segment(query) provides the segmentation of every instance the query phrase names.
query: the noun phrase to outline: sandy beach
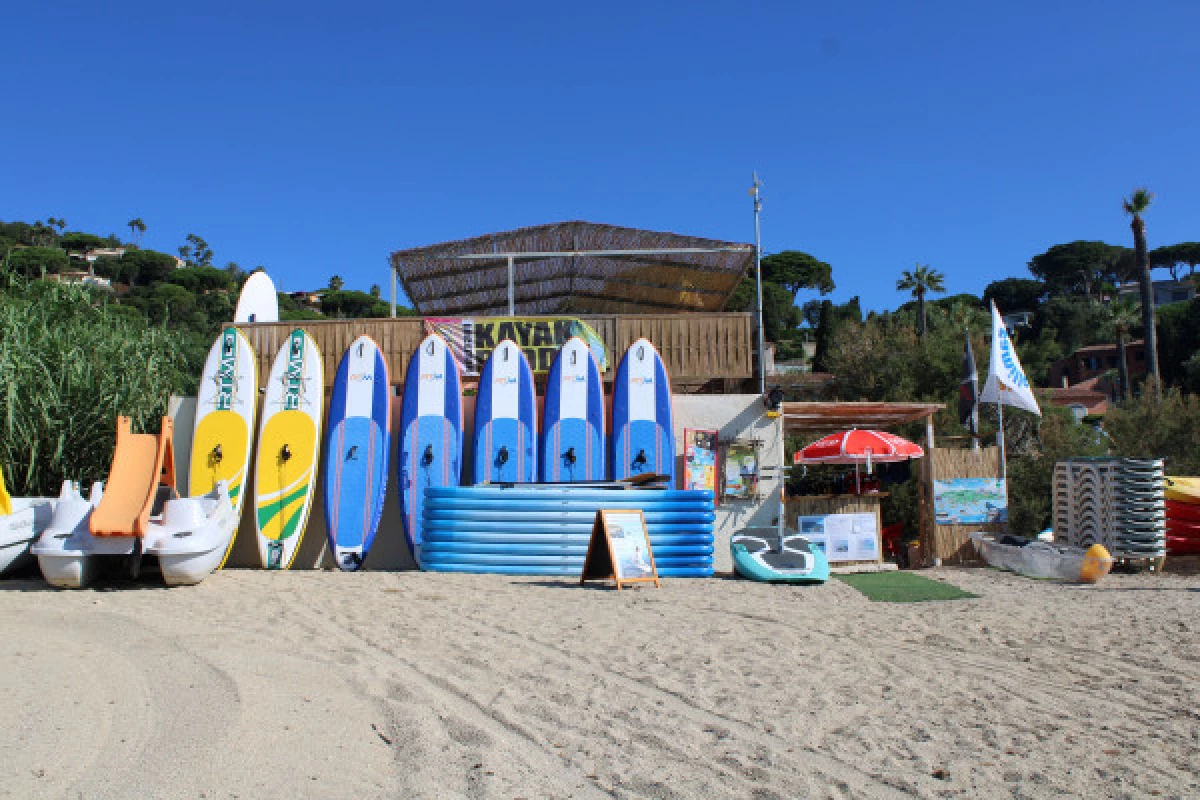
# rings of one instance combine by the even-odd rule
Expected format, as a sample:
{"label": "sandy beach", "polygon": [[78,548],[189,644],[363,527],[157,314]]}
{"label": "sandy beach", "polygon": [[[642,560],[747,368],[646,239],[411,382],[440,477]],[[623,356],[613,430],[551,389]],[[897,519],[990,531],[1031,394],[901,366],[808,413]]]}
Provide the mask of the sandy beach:
{"label": "sandy beach", "polygon": [[1031,581],[988,570],[944,569],[926,572],[981,596],[977,599],[907,605],[871,603],[840,580],[818,588],[778,587],[726,579],[667,581],[661,590],[586,588],[554,580],[432,574],[226,571],[186,590],[121,585],[79,592],[49,590],[36,579],[0,582],[0,686],[6,723],[0,729],[0,797],[744,797],[1047,796],[1200,796],[1200,578],[1171,575],[1114,576],[1092,588]]}

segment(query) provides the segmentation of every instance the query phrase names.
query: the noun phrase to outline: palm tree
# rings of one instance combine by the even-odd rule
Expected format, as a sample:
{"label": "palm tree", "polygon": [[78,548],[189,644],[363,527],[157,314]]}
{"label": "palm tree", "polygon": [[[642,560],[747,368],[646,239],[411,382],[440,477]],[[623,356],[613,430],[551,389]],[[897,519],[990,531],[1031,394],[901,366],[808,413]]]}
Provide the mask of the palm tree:
{"label": "palm tree", "polygon": [[939,271],[918,263],[913,270],[905,270],[896,285],[899,291],[910,291],[917,300],[918,306],[918,332],[921,338],[925,338],[927,330],[927,319],[925,303],[925,296],[927,292],[944,292],[944,275]]}
{"label": "palm tree", "polygon": [[1108,309],[1112,318],[1118,346],[1118,369],[1121,400],[1130,400],[1131,395],[1126,348],[1128,332],[1137,324],[1137,312],[1134,306],[1127,301],[1114,301],[1109,304]]}
{"label": "palm tree", "polygon": [[1139,187],[1134,190],[1130,197],[1123,199],[1123,210],[1131,216],[1131,227],[1134,236],[1135,262],[1139,279],[1144,331],[1144,347],[1146,355],[1148,373],[1154,384],[1155,395],[1161,398],[1161,386],[1157,350],[1153,288],[1145,232],[1145,225],[1142,215],[1149,207],[1153,199],[1153,195],[1146,187]]}
{"label": "palm tree", "polygon": [[145,232],[147,228],[143,220],[140,217],[130,220],[127,224],[131,231],[131,235],[134,241],[134,243],[140,247],[141,235]]}

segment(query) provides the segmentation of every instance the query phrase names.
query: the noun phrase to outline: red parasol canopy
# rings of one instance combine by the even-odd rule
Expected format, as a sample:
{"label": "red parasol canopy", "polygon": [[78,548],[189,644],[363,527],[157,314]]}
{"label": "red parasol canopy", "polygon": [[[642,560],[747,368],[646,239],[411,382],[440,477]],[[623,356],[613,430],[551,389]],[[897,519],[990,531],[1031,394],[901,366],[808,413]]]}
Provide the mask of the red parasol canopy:
{"label": "red parasol canopy", "polygon": [[922,447],[901,437],[883,431],[853,429],[847,431],[831,434],[809,445],[794,455],[794,463],[858,464],[863,463],[897,462],[924,456]]}

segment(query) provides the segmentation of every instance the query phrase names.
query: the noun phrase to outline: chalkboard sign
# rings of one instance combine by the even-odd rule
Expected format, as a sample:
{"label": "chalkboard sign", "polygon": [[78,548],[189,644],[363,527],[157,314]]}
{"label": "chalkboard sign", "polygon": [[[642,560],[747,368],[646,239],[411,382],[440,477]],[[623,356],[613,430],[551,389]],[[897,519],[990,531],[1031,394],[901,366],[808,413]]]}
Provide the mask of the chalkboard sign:
{"label": "chalkboard sign", "polygon": [[589,580],[614,581],[619,591],[624,583],[653,582],[657,588],[661,586],[657,572],[643,514],[641,510],[599,510],[596,515],[581,578],[581,584]]}

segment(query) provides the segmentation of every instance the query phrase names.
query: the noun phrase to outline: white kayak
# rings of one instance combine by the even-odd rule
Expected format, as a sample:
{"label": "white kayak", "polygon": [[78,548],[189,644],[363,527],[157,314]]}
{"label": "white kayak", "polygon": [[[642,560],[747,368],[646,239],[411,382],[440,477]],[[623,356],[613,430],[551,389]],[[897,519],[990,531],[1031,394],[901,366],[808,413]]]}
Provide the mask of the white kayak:
{"label": "white kayak", "polygon": [[1011,571],[1031,578],[1056,579],[1085,583],[1095,583],[1110,572],[1113,560],[1108,551],[1101,545],[1096,544],[1087,549],[1055,544],[1039,540],[1023,540],[1018,537],[1008,536],[998,537],[994,534],[977,531],[969,534],[985,562],[992,566]]}
{"label": "white kayak", "polygon": [[121,561],[133,578],[137,576],[143,556],[157,556],[165,584],[169,586],[196,584],[217,568],[223,559],[238,522],[225,482],[221,480],[209,494],[188,498],[177,498],[171,490],[161,490],[144,536],[94,536],[89,529],[90,514],[102,495],[102,486],[97,482],[88,500],[84,500],[75,484],[65,483],[52,520],[32,549],[47,582],[59,588],[83,588],[91,582],[104,562]]}

